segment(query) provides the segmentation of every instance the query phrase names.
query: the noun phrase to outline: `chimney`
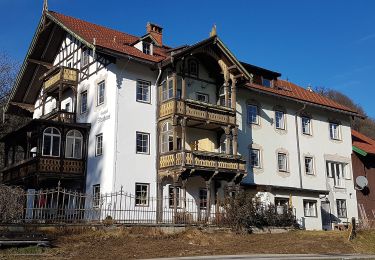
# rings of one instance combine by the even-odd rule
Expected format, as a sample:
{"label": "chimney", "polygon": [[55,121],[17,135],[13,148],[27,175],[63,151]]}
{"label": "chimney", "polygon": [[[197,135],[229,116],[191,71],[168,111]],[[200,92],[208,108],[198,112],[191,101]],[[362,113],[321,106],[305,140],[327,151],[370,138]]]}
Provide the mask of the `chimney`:
{"label": "chimney", "polygon": [[156,40],[157,44],[161,46],[163,45],[162,40],[162,32],[163,28],[158,25],[148,22],[146,27],[147,33],[148,33]]}

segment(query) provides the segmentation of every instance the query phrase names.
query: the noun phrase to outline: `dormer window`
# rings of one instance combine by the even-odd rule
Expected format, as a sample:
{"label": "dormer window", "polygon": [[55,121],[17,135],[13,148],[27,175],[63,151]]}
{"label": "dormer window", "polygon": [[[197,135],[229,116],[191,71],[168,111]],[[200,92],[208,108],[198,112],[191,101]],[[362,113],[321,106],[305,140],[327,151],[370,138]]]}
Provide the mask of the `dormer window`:
{"label": "dormer window", "polygon": [[263,78],[262,76],[262,85],[266,87],[271,87],[272,85],[272,81],[269,79]]}
{"label": "dormer window", "polygon": [[151,44],[147,42],[143,42],[142,45],[142,49],[143,53],[150,55],[151,55]]}
{"label": "dormer window", "polygon": [[198,62],[195,60],[190,60],[188,63],[188,71],[191,76],[194,76],[198,77],[198,69],[199,71]]}

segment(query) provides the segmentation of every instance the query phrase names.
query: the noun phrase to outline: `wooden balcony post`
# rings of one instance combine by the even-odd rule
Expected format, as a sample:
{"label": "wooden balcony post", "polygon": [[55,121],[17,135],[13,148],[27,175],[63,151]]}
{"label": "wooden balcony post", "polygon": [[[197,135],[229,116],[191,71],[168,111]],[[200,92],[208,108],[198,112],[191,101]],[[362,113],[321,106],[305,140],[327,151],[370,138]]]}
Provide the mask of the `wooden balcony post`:
{"label": "wooden balcony post", "polygon": [[211,206],[211,178],[207,181],[206,182],[207,199],[206,205],[207,203],[206,212],[206,222],[208,222],[210,218]]}
{"label": "wooden balcony post", "polygon": [[230,147],[230,134],[231,130],[230,126],[226,126],[224,130],[226,135],[226,154],[229,154],[227,155],[231,154]]}
{"label": "wooden balcony post", "polygon": [[173,98],[173,114],[176,114],[177,112],[177,77],[176,72],[173,72],[172,78],[172,82]]}
{"label": "wooden balcony post", "polygon": [[172,129],[173,133],[173,151],[176,151],[177,149],[177,126],[178,118],[175,116],[173,119],[172,127],[173,131]]}
{"label": "wooden balcony post", "polygon": [[232,109],[236,110],[236,86],[237,80],[233,78],[232,80],[231,93],[231,105]]}
{"label": "wooden balcony post", "polygon": [[161,177],[159,175],[157,185],[157,222],[162,222],[163,218],[163,181]]}
{"label": "wooden balcony post", "polygon": [[185,154],[186,146],[186,117],[185,117],[181,119],[181,141],[182,159],[182,165],[184,166],[186,163],[186,152]]}
{"label": "wooden balcony post", "polygon": [[184,100],[186,99],[186,80],[184,76],[182,76],[182,84],[181,95],[181,99]]}
{"label": "wooden balcony post", "polygon": [[45,90],[43,90],[42,101],[42,115],[45,115],[45,107],[46,99],[46,95],[45,92],[44,94]]}
{"label": "wooden balcony post", "polygon": [[233,138],[232,141],[233,151],[233,155],[236,156],[238,152],[238,128],[237,126],[232,129],[232,134]]}
{"label": "wooden balcony post", "polygon": [[225,103],[225,107],[229,107],[229,85],[228,81],[225,81],[224,86],[224,94],[225,100],[224,98],[225,102],[223,103]]}
{"label": "wooden balcony post", "polygon": [[177,216],[177,188],[178,184],[176,178],[174,178],[173,185],[173,204],[174,214],[173,223],[176,224]]}
{"label": "wooden balcony post", "polygon": [[182,184],[183,198],[183,207],[185,212],[187,205],[187,201],[186,197],[187,199],[186,193],[187,195],[186,188],[187,179],[183,179],[185,180],[182,180]]}

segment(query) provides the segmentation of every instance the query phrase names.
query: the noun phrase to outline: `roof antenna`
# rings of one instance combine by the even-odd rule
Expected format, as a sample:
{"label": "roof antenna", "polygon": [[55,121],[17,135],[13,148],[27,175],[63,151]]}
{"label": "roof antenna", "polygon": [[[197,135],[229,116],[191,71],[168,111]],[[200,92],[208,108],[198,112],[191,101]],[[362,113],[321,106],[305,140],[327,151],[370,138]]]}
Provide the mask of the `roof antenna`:
{"label": "roof antenna", "polygon": [[209,35],[211,36],[209,37],[217,36],[217,33],[216,24],[214,24]]}
{"label": "roof antenna", "polygon": [[48,0],[43,0],[43,13],[48,12]]}

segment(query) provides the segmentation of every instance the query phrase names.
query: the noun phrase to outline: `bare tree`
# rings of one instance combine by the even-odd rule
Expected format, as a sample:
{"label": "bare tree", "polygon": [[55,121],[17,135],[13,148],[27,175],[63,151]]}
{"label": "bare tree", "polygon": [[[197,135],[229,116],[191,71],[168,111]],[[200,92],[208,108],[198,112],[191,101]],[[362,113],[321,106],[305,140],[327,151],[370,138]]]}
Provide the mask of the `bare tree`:
{"label": "bare tree", "polygon": [[372,137],[370,138],[375,139],[375,118],[367,117],[366,113],[361,105],[355,103],[351,98],[340,92],[336,90],[329,89],[324,87],[317,87],[313,90],[316,92],[337,102],[338,103],[348,107],[355,110],[362,115],[367,118],[363,119],[357,117],[352,120],[352,128],[362,133],[367,136]]}

